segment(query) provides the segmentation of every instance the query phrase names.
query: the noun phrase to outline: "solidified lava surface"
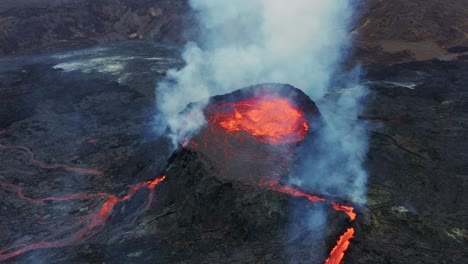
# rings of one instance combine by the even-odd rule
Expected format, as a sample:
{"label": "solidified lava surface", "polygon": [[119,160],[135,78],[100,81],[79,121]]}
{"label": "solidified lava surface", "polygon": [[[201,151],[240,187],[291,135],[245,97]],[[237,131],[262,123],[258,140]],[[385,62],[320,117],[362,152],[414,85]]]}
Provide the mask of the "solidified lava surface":
{"label": "solidified lava surface", "polygon": [[[342,203],[334,209],[331,200],[317,201],[306,192],[278,182],[262,181],[282,189],[278,191],[255,184],[262,178],[252,175],[252,180],[223,176],[214,171],[213,159],[193,147],[183,148],[172,155],[165,180],[156,186],[152,205],[146,210],[150,190],[144,186],[129,199],[114,206],[105,228],[95,230],[91,239],[69,247],[32,250],[3,263],[282,263],[292,260],[298,263],[323,263],[336,246],[335,253],[346,247],[345,263],[465,263],[467,256],[467,188],[466,181],[468,98],[468,60],[455,61],[434,61],[374,67],[368,70],[367,78],[372,100],[363,115],[355,118],[370,120],[377,125],[366,132],[371,136],[367,165],[369,169],[368,201],[350,224],[352,213]],[[100,47],[98,56],[91,50],[59,55],[61,59],[32,57],[3,61],[0,73],[0,131],[0,144],[9,148],[0,148],[0,181],[21,187],[25,197],[38,201],[47,197],[67,197],[79,193],[89,195],[105,192],[120,199],[126,196],[132,187],[159,178],[168,156],[168,142],[150,133],[154,114],[154,83],[178,63],[175,52],[134,43],[125,43],[125,48]],[[39,205],[18,198],[18,192],[5,185],[0,190],[0,247],[4,249],[12,245],[34,243],[76,222],[77,218],[98,214],[107,197],[61,201],[46,201]],[[308,220],[318,210],[325,210],[328,217],[326,226],[317,226],[325,231],[324,239],[317,242]],[[124,65],[122,72],[96,72],[82,61],[94,61],[96,55],[107,69],[122,69],[114,65]],[[209,104],[224,104],[252,98],[255,94],[214,97]],[[310,122],[309,105],[299,96],[291,102],[304,111],[306,119]],[[82,67],[69,71],[54,68],[54,64],[69,62]],[[331,94],[318,103],[326,104],[339,95]],[[258,146],[276,148],[301,142]],[[353,238],[346,244],[350,226],[354,228]],[[282,169],[261,168],[264,172],[273,171],[281,174]],[[129,55],[116,61],[115,56],[130,51]],[[155,54],[163,60],[145,60]],[[312,125],[307,134],[314,133]],[[83,168],[95,173],[84,173]]]}
{"label": "solidified lava surface", "polygon": [[[163,69],[172,67],[179,62],[176,57],[145,63],[147,55],[125,56],[119,58],[119,62],[113,61],[114,52],[121,54],[121,45],[112,46],[66,53],[31,57],[2,59],[0,74],[0,213],[0,261],[15,263],[39,263],[70,262],[56,255],[61,253],[60,248],[86,244],[100,236],[105,238],[135,224],[139,218],[152,204],[153,191],[164,175],[160,174],[165,163],[168,146],[167,142],[150,133],[151,128],[153,96],[143,96],[142,89],[154,94],[153,84],[144,85],[131,81],[136,76],[141,77],[148,73],[135,74],[124,79],[112,72],[98,72],[88,69],[96,67],[88,62],[99,62],[103,68],[140,72],[137,65],[144,64],[147,69],[153,67]],[[153,49],[152,56],[166,56],[174,51],[170,48],[136,44],[130,52],[138,53],[139,49]],[[70,63],[78,67],[70,71],[55,66]],[[97,261],[95,257],[89,257],[86,262]],[[157,75],[152,74],[145,80],[155,79]],[[143,169],[142,164],[151,164]]]}

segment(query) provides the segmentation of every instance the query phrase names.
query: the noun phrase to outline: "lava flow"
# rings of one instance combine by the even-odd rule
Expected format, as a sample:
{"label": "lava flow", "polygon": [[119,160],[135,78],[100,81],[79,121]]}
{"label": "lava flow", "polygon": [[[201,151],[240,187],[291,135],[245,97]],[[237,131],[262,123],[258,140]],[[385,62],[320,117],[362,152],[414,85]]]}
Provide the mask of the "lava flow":
{"label": "lava flow", "polygon": [[353,207],[341,205],[337,203],[333,202],[331,203],[334,209],[338,211],[341,211],[347,214],[351,220],[355,220],[356,216],[356,214]]}
{"label": "lava flow", "polygon": [[346,251],[350,244],[350,239],[353,238],[354,234],[354,228],[349,228],[340,238],[337,243],[337,244],[332,250],[328,259],[327,258],[325,264],[339,264],[343,258],[344,256],[344,252]]}
{"label": "lava flow", "polygon": [[[295,158],[296,143],[302,141],[309,132],[310,126],[302,110],[285,98],[276,98],[272,96],[265,95],[260,97],[256,96],[250,99],[233,102],[214,104],[203,109],[207,119],[207,125],[185,146],[203,153],[212,163],[215,170],[220,176],[250,184],[255,184],[267,189],[283,193],[292,196],[305,198],[312,202],[326,202],[326,199],[303,192],[290,186],[282,185],[280,181],[282,176],[288,173]],[[350,228],[340,237],[325,264],[335,264],[340,263],[344,256],[344,252],[348,247],[351,239],[354,235],[354,229]],[[353,207],[331,202],[332,207],[337,211],[344,212],[349,218],[351,222],[357,217]]]}
{"label": "lava flow", "polygon": [[[48,201],[54,201],[89,200],[100,198],[104,200],[100,209],[87,215],[75,218],[65,220],[61,223],[68,222],[67,226],[58,229],[50,235],[37,242],[26,244],[25,243],[13,245],[0,250],[0,261],[6,260],[32,250],[39,249],[65,247],[82,243],[95,235],[104,228],[116,205],[129,200],[141,190],[149,190],[146,206],[142,209],[133,213],[132,216],[134,219],[150,207],[153,199],[155,188],[160,182],[164,181],[165,176],[149,181],[143,182],[130,188],[125,196],[120,198],[112,194],[101,192],[93,194],[74,194],[64,197],[48,197],[36,199],[26,196],[22,187],[8,183],[0,183],[0,188],[15,193],[18,198],[34,205],[40,205]],[[104,173],[99,171],[72,167],[64,164],[59,164],[47,165],[35,159],[34,154],[29,148],[21,146],[8,147],[4,145],[0,145],[0,149],[18,149],[26,152],[33,163],[38,166],[45,169],[56,169],[61,168],[66,170],[99,175]],[[0,131],[0,135],[8,133],[4,131]]]}
{"label": "lava flow", "polygon": [[104,228],[108,219],[112,213],[115,206],[119,203],[129,200],[140,190],[144,188],[150,190],[148,201],[144,209],[135,213],[135,217],[145,211],[151,205],[154,192],[156,186],[165,179],[165,176],[150,181],[144,182],[130,188],[126,195],[121,198],[107,193],[83,194],[76,194],[65,197],[48,197],[39,199],[35,199],[25,196],[22,188],[15,185],[4,183],[0,183],[1,188],[15,192],[18,198],[32,203],[38,205],[47,201],[89,200],[94,198],[101,197],[106,201],[102,204],[101,209],[88,215],[80,217],[72,224],[56,231],[51,235],[44,238],[40,241],[30,244],[17,244],[0,250],[0,261],[8,259],[32,250],[39,249],[65,247],[82,243],[95,235]]}

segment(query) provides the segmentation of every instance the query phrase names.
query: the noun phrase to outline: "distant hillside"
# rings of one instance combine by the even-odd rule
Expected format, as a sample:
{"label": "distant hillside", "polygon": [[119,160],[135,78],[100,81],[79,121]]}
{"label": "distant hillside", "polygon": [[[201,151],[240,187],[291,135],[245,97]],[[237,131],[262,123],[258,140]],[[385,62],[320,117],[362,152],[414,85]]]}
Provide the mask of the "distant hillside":
{"label": "distant hillside", "polygon": [[353,32],[358,37],[359,56],[369,61],[400,61],[425,60],[434,58],[445,59],[452,59],[460,54],[449,54],[446,49],[456,46],[468,46],[468,1],[464,0],[365,0],[362,8],[364,14]]}
{"label": "distant hillside", "polygon": [[150,39],[165,42],[183,43],[191,37],[185,34],[184,28],[189,28],[193,23],[185,0],[51,0],[0,0],[0,54],[20,54],[41,52],[76,47],[87,46],[97,43],[130,39]]}
{"label": "distant hillside", "polygon": [[[197,29],[194,17],[186,0],[0,0],[0,55],[25,54],[87,46],[98,43],[132,39],[143,39],[182,44],[196,36]],[[468,46],[468,0],[350,0],[361,3],[357,9],[357,22],[351,33],[357,41],[354,57],[368,64],[380,63],[384,64],[417,60],[426,60],[436,58],[449,60],[461,55],[467,55],[464,46]],[[446,50],[455,47],[451,53]]]}

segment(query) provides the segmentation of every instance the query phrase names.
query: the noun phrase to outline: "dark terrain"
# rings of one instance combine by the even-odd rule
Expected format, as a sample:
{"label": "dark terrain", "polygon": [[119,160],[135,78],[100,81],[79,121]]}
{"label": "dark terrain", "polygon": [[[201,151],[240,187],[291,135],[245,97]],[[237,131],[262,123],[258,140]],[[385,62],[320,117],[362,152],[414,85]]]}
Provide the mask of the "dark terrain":
{"label": "dark terrain", "polygon": [[[154,83],[164,75],[166,69],[182,65],[176,49],[143,42],[130,42],[103,48],[30,58],[4,59],[1,75],[1,130],[9,131],[0,135],[0,144],[30,147],[35,154],[35,158],[48,164],[58,163],[104,171],[104,175],[93,175],[56,169],[41,169],[31,163],[23,150],[0,149],[0,181],[21,186],[29,197],[62,196],[78,193],[108,192],[122,197],[131,185],[160,176],[165,167],[168,180],[156,187],[155,204],[133,223],[127,217],[145,205],[145,192],[114,210],[105,229],[83,244],[64,248],[31,251],[5,262],[10,263],[137,263],[146,262],[169,263],[281,263],[292,260],[302,263],[321,263],[341,232],[349,223],[344,216],[324,207],[329,216],[325,236],[317,242],[308,226],[299,220],[313,213],[317,205],[257,186],[223,178],[213,172],[211,162],[195,151],[179,150],[170,159],[167,168],[168,143],[154,134]],[[366,112],[355,119],[372,121],[374,129],[362,132],[372,135],[367,164],[369,170],[368,203],[357,209],[359,217],[354,224],[356,234],[345,257],[346,263],[462,263],[467,256],[467,195],[468,101],[468,62],[463,60],[447,61],[432,61],[373,67],[364,79],[371,92]],[[59,226],[61,219],[88,214],[100,206],[100,199],[71,202],[50,202],[37,207],[21,201],[13,192],[3,189],[0,193],[0,227],[2,231],[1,249],[13,244],[36,242]],[[291,223],[297,223],[295,236],[284,232]],[[331,93],[320,105],[336,96]],[[101,57],[97,68],[92,62]]]}
{"label": "dark terrain", "polygon": [[414,0],[410,1],[400,0],[363,0],[358,9],[359,13],[357,16],[358,22],[351,32],[357,38],[356,56],[362,61],[369,64],[383,64],[407,62],[418,60],[422,61],[434,59],[449,60],[455,59],[458,55],[447,51],[451,48],[459,46],[468,46],[468,2],[463,0],[446,1],[442,0]]}
{"label": "dark terrain", "polygon": [[[369,174],[367,204],[355,206],[359,217],[353,222],[326,205],[322,205],[220,175],[203,151],[181,148],[171,154],[169,141],[155,134],[156,96],[155,83],[163,77],[168,69],[183,66],[178,45],[196,38],[197,29],[186,0],[49,0],[5,0],[0,2],[0,55],[8,55],[0,58],[0,182],[23,187],[25,196],[39,199],[48,196],[62,197],[78,193],[90,194],[104,191],[122,198],[133,185],[165,175],[168,179],[156,186],[154,201],[147,210],[148,190],[141,190],[131,199],[116,206],[105,227],[81,244],[60,248],[32,250],[4,263],[287,263],[322,263],[344,229],[353,225],[356,231],[343,263],[465,263],[468,256],[468,74],[468,6],[465,0],[441,1],[365,0],[360,7],[357,26],[351,30],[357,42],[352,59],[364,62],[363,84],[370,91],[365,112],[354,119],[369,122],[370,147],[366,163]],[[16,193],[2,185],[0,191],[0,258],[7,246],[37,242],[77,218],[97,212],[104,202],[102,198],[67,201],[50,201],[37,205],[19,199]],[[59,164],[96,170],[101,173],[40,168],[44,165]],[[308,223],[321,212],[327,215],[326,225]],[[29,147],[42,164],[32,161],[25,148],[7,149],[1,146]],[[332,93],[317,103],[323,105],[340,95]],[[150,40],[171,45],[165,46],[140,40]],[[317,230],[323,230],[324,236],[316,237]]]}
{"label": "dark terrain", "polygon": [[[361,226],[362,230],[357,230],[356,244],[349,251],[349,257],[357,263],[463,263],[467,256],[468,224],[467,204],[468,136],[467,131],[468,105],[467,80],[468,61],[459,60],[450,62],[434,61],[401,64],[389,67],[376,67],[369,71],[367,77],[373,95],[365,115],[361,117],[375,121],[377,126],[371,132],[371,142],[368,156],[369,182],[367,213],[369,218]],[[403,86],[414,84],[412,90]]]}

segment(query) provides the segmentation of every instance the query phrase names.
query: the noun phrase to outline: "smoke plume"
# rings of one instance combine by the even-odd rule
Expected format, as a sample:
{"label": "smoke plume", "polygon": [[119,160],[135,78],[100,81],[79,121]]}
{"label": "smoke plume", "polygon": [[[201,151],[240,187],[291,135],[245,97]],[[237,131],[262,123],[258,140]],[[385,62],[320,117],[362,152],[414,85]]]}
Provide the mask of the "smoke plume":
{"label": "smoke plume", "polygon": [[[179,119],[176,115],[191,102],[200,101],[197,105],[201,108],[208,97],[229,92],[249,85],[261,83],[288,83],[303,90],[317,102],[333,89],[331,81],[344,57],[351,41],[349,31],[352,19],[353,3],[346,0],[226,0],[191,0],[190,4],[198,18],[200,30],[199,41],[186,44],[182,57],[186,64],[182,69],[170,69],[165,80],[157,84],[157,99],[162,127],[168,126],[174,146],[186,140],[204,124],[205,120],[200,108],[192,109],[190,118]],[[359,92],[346,92],[332,105],[325,105],[321,108],[327,124],[315,140],[321,144],[314,147],[315,153],[309,153],[308,160],[304,161],[295,172],[295,182],[309,186],[319,191],[331,192],[332,186],[341,190],[342,194],[356,200],[364,197],[365,171],[361,168],[366,149],[367,140],[348,117],[358,113],[361,108],[359,101],[363,95],[362,89],[353,89]],[[355,78],[348,78],[342,88],[350,88],[356,85]],[[340,170],[334,170],[339,165]],[[347,188],[340,188],[346,184]],[[320,155],[320,160],[315,159]]]}

